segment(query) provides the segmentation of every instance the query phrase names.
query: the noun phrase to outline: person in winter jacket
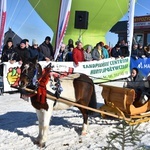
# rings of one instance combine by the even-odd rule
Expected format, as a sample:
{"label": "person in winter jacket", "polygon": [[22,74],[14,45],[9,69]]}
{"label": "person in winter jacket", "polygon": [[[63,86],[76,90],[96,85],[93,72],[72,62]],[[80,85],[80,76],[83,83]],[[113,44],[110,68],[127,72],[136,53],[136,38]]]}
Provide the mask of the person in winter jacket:
{"label": "person in winter jacket", "polygon": [[13,42],[11,38],[9,38],[6,43],[2,51],[2,55],[1,60],[3,62],[8,62],[12,63],[16,62],[17,56],[17,55],[15,51],[13,46]]}
{"label": "person in winter jacket", "polygon": [[79,62],[83,62],[84,60],[84,49],[82,47],[82,42],[78,41],[80,42],[77,42],[77,48],[76,46],[73,50],[72,57],[73,55],[73,60],[76,66],[79,66]]}
{"label": "person in winter jacket", "polygon": [[12,38],[8,38],[7,42],[6,43],[3,48],[2,53],[1,60],[2,64],[0,64],[0,76],[3,76],[3,62],[10,62],[12,64],[16,62],[17,58],[17,54],[14,49],[13,44]]}
{"label": "person in winter jacket", "polygon": [[64,44],[62,44],[60,48],[59,55],[58,53],[57,60],[58,62],[62,62],[66,61],[66,58],[68,51],[66,48],[66,45]]}
{"label": "person in winter jacket", "polygon": [[44,56],[44,59],[47,61],[52,61],[54,58],[54,53],[52,44],[50,43],[51,41],[51,39],[48,35],[45,39],[45,40],[39,47],[39,48],[41,52]]}
{"label": "person in winter jacket", "polygon": [[30,58],[30,54],[28,49],[26,47],[26,40],[23,40],[21,41],[19,46],[15,48],[15,52],[17,53],[17,60],[21,65],[22,63],[23,62],[29,59]]}
{"label": "person in winter jacket", "polygon": [[109,55],[107,49],[106,49],[99,43],[97,43],[93,51],[92,50],[92,54],[93,60],[97,60],[97,61],[105,58],[109,58]]}
{"label": "person in winter jacket", "polygon": [[122,58],[122,52],[120,48],[120,45],[118,44],[116,44],[114,48],[112,48],[111,52],[111,56],[115,58]]}
{"label": "person in winter jacket", "polygon": [[127,79],[127,81],[125,81],[124,86],[125,87],[134,89],[136,91],[142,91],[143,90],[145,86],[144,85],[144,77],[139,71],[137,68],[132,68],[131,73],[131,74]]}
{"label": "person in winter jacket", "polygon": [[38,45],[37,41],[34,39],[32,41],[32,45],[29,50],[30,56],[31,59],[37,56],[38,60],[39,61],[43,61],[44,59],[44,55],[41,53],[39,48]]}
{"label": "person in winter jacket", "polygon": [[142,105],[150,98],[147,97],[150,97],[149,92],[150,91],[146,89],[145,82],[146,84],[145,78],[139,71],[137,68],[132,68],[131,73],[131,74],[124,83],[123,87],[134,89],[136,94],[135,97],[135,103],[137,100],[139,104]]}
{"label": "person in winter jacket", "polygon": [[84,57],[85,61],[92,61],[93,59],[91,51],[92,51],[92,47],[93,46],[89,45],[84,52]]}

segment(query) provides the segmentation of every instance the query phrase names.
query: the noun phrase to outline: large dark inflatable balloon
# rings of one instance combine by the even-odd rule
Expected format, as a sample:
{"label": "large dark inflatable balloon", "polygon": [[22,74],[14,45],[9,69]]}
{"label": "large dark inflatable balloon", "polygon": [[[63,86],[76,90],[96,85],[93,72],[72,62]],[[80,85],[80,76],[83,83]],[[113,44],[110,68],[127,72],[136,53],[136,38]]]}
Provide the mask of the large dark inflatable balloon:
{"label": "large dark inflatable balloon", "polygon": [[[69,22],[68,26],[64,40],[64,43],[68,44],[67,43],[68,39],[72,39],[76,42],[81,34],[81,39],[84,45],[89,44],[95,45],[96,43],[100,41],[104,41],[105,43],[105,36],[106,34],[116,22],[120,20],[127,11],[128,9],[129,0],[72,0],[71,13]],[[53,43],[55,41],[57,28],[58,16],[60,4],[60,0],[29,0],[29,1],[41,17],[48,25],[53,31],[54,33]],[[88,28],[87,30],[83,29],[82,30],[74,28],[75,12],[76,11],[89,11]]]}

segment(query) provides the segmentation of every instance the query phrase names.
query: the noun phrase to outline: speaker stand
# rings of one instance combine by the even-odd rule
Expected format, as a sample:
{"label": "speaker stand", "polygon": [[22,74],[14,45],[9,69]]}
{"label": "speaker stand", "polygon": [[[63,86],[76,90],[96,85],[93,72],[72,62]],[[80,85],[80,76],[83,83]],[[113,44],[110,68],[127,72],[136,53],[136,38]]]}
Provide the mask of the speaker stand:
{"label": "speaker stand", "polygon": [[82,41],[82,30],[80,28],[79,33],[78,41]]}

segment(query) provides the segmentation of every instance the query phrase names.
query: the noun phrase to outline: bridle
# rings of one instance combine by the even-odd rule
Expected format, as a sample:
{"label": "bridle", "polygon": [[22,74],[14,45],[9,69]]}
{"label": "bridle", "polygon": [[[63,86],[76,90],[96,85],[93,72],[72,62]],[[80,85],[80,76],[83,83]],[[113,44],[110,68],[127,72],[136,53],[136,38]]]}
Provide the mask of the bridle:
{"label": "bridle", "polygon": [[[31,62],[29,62],[29,64],[25,64],[23,70],[22,68],[21,76],[22,78],[22,76],[27,78],[28,82],[27,87],[37,88],[38,86],[38,81],[39,77],[38,77],[40,74],[39,67],[40,65],[38,63],[35,65]],[[33,68],[30,68],[30,64],[31,65],[33,64]],[[29,70],[29,69],[32,69],[30,73]]]}

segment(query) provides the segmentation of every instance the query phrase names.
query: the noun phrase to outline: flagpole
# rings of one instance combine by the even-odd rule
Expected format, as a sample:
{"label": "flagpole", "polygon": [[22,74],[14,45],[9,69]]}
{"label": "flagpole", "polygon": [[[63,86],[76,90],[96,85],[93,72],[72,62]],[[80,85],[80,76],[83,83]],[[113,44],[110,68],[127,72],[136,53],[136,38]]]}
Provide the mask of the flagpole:
{"label": "flagpole", "polygon": [[134,25],[134,18],[135,4],[135,0],[129,0],[129,3],[128,16],[127,31],[127,37],[128,47],[130,54],[131,57],[132,45],[133,39]]}
{"label": "flagpole", "polygon": [[59,17],[57,31],[56,36],[55,49],[54,60],[56,60],[59,53],[59,51],[61,44],[63,41],[63,39],[65,35],[69,20],[70,15],[70,11],[72,2],[72,0],[61,0],[60,6]]}
{"label": "flagpole", "polygon": [[[57,37],[59,25],[59,21],[61,9],[62,0],[60,0],[59,9],[58,15],[57,26],[56,35],[54,49],[54,53],[55,55],[57,44]],[[55,34],[55,33],[54,32],[54,34]],[[54,60],[55,60],[55,59],[54,58]]]}
{"label": "flagpole", "polygon": [[0,55],[2,53],[2,49],[4,38],[4,32],[6,20],[6,0],[1,0],[0,5],[1,12],[0,13],[1,13],[0,16]]}

